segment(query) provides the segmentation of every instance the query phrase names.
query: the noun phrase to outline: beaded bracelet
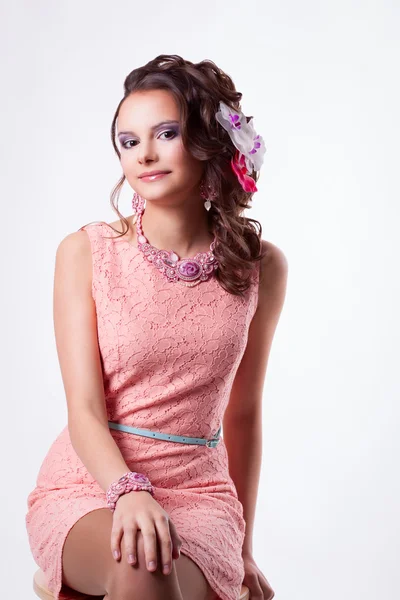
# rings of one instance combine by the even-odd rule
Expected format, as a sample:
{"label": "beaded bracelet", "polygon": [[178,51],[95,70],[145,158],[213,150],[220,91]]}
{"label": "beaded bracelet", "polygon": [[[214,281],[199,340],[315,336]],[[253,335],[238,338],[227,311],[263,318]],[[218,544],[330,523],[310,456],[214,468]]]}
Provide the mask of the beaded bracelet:
{"label": "beaded bracelet", "polygon": [[107,506],[113,511],[115,510],[116,504],[120,496],[131,491],[147,491],[154,497],[154,489],[148,477],[139,473],[130,471],[111,484],[106,493],[107,501]]}

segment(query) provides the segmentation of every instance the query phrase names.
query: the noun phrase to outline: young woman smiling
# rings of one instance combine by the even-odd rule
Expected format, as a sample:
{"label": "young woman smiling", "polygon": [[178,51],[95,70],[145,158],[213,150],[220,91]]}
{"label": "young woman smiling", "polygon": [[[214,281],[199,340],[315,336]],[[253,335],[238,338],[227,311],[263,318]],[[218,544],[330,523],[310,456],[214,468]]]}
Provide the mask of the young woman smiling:
{"label": "young woman smiling", "polygon": [[[110,136],[124,173],[112,193],[112,203],[120,218],[113,223],[93,222],[66,236],[57,249],[54,288],[54,321],[58,354],[68,406],[68,424],[53,443],[40,469],[35,489],[29,494],[26,521],[33,556],[47,577],[48,586],[56,599],[68,597],[68,589],[113,600],[168,599],[177,600],[238,600],[243,583],[249,588],[252,600],[270,600],[275,594],[253,558],[252,537],[261,459],[261,402],[268,357],[286,292],[287,262],[280,248],[261,238],[261,224],[241,214],[257,189],[255,184],[265,148],[262,140],[240,108],[240,97],[230,77],[209,60],[194,64],[176,55],[161,55],[128,75],[112,124]],[[125,179],[133,190],[133,214],[125,218],[114,204]]]}

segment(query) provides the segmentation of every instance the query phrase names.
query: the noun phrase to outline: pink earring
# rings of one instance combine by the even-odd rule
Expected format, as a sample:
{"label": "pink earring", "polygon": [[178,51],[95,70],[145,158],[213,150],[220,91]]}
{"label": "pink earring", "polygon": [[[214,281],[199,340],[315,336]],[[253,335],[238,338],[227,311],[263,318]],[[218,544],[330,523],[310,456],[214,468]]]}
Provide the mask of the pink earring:
{"label": "pink earring", "polygon": [[211,201],[216,199],[218,195],[215,189],[210,186],[206,185],[204,181],[202,181],[200,185],[200,193],[201,197],[205,200],[204,205],[207,211],[209,211],[211,207]]}
{"label": "pink earring", "polygon": [[138,214],[143,212],[145,207],[145,201],[136,191],[133,196],[132,203],[133,214]]}

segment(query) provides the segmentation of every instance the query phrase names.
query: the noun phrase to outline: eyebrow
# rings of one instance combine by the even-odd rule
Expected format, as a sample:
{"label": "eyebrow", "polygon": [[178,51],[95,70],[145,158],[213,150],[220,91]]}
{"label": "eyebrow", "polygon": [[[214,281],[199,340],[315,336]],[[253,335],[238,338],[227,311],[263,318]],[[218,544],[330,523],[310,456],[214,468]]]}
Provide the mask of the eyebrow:
{"label": "eyebrow", "polygon": [[[160,126],[168,124],[179,124],[179,121],[175,120],[165,120],[151,127],[151,131],[153,131],[160,127]],[[122,131],[118,133],[118,137],[122,136],[127,134],[134,135],[134,133],[130,131]]]}

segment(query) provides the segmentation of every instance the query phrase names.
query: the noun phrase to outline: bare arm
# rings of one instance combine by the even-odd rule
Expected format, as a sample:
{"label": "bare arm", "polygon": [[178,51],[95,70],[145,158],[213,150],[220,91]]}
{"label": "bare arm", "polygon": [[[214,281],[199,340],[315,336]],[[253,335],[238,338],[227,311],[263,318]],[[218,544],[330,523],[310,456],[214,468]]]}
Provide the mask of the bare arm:
{"label": "bare arm", "polygon": [[109,430],[105,402],[103,380],[97,335],[97,321],[95,305],[91,292],[92,278],[92,262],[90,242],[87,232],[83,230],[68,234],[57,247],[54,282],[54,325],[57,350],[68,408],[68,425],[72,446],[90,474],[94,477],[105,492],[111,483],[130,470],[123,459],[122,455]]}
{"label": "bare arm", "polygon": [[246,531],[242,554],[252,554],[252,537],[262,458],[262,396],[268,360],[273,339],[285,298],[288,267],[286,259],[281,250],[274,245],[262,241],[267,252],[261,264],[262,277],[260,281],[258,306],[249,329],[248,341],[231,390],[230,399],[224,416],[223,427],[223,435],[228,454],[230,475],[236,486],[239,499],[243,506],[244,518],[246,522]]}

